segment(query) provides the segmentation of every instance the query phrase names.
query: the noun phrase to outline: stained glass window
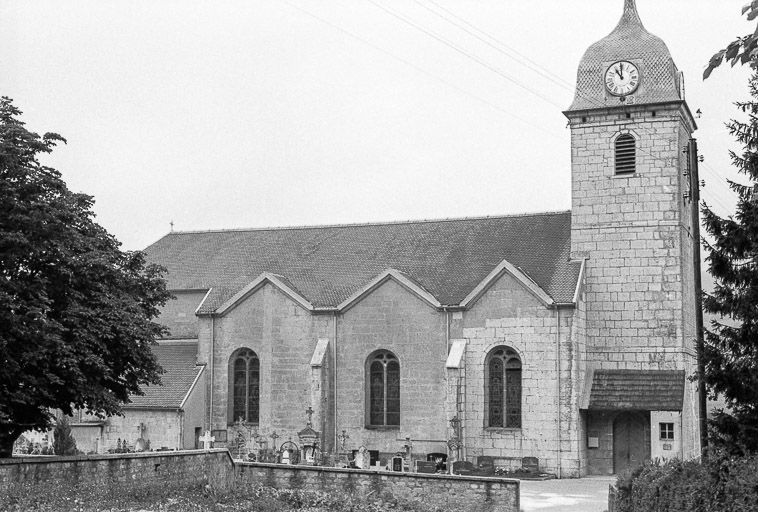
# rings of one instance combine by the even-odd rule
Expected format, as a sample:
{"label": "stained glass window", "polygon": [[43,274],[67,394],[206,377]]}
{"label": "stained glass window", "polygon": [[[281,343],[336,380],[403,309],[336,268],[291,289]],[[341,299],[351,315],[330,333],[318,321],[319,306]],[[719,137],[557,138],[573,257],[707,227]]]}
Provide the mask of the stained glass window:
{"label": "stained glass window", "polygon": [[400,366],[396,357],[391,352],[379,352],[370,359],[368,370],[368,392],[369,396],[368,413],[369,426],[400,426]]}
{"label": "stained glass window", "polygon": [[259,423],[260,377],[260,362],[256,354],[252,350],[244,349],[235,354],[232,359],[232,396],[233,409],[231,421],[241,420],[248,423]]}
{"label": "stained glass window", "polygon": [[490,354],[487,366],[486,392],[487,398],[487,427],[521,428],[521,393],[522,367],[521,362],[516,352],[509,348],[502,347],[496,349]]}

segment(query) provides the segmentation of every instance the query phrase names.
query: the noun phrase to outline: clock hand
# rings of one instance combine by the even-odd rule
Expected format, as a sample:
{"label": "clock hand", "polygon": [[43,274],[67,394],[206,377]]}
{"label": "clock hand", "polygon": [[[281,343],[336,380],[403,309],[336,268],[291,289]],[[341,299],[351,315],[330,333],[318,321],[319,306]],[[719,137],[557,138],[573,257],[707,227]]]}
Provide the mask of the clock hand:
{"label": "clock hand", "polygon": [[623,74],[623,63],[619,63],[619,76],[622,80],[624,79]]}

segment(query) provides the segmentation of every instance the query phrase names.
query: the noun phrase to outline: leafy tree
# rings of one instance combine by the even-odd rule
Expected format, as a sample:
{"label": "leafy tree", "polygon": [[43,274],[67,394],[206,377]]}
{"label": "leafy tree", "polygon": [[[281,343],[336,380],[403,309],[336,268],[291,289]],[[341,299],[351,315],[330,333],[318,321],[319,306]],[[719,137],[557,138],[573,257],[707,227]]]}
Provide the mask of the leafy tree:
{"label": "leafy tree", "polygon": [[704,359],[705,363],[705,382],[711,393],[725,397],[729,412],[720,411],[710,423],[712,443],[738,453],[758,452],[758,73],[748,81],[752,100],[736,104],[740,111],[747,115],[747,122],[733,120],[727,124],[728,130],[743,147],[742,154],[730,153],[733,165],[749,178],[750,184],[744,185],[729,181],[729,185],[738,197],[735,216],[721,218],[705,205],[702,210],[704,226],[713,243],[704,242],[707,255],[708,270],[715,280],[714,292],[705,295],[703,304],[705,311],[716,315],[705,335]]}
{"label": "leafy tree", "polygon": [[67,416],[61,415],[56,421],[53,433],[53,453],[56,455],[76,455],[79,451],[75,440],[72,434],[70,423]]}
{"label": "leafy tree", "polygon": [[[749,63],[752,67],[756,67],[758,52],[758,25],[755,32],[737,38],[733,41],[725,48],[714,54],[704,72],[703,79],[707,79],[715,68],[719,66],[726,61],[732,65]],[[742,7],[742,15],[747,14],[747,19],[751,21],[758,18],[758,0],[753,0]]]}
{"label": "leafy tree", "polygon": [[46,430],[51,426],[53,408],[71,416],[72,408],[82,408],[101,417],[118,414],[131,394],[140,394],[140,385],[160,383],[160,369],[150,349],[156,338],[167,333],[165,328],[153,321],[169,297],[160,267],[147,265],[142,252],[121,252],[118,241],[94,221],[93,197],[69,191],[59,172],[40,163],[37,155],[51,152],[56,143],[66,141],[58,135],[49,133],[41,137],[27,130],[19,119],[21,113],[6,96],[0,99],[0,457],[10,457],[14,440],[24,431],[30,429]]}

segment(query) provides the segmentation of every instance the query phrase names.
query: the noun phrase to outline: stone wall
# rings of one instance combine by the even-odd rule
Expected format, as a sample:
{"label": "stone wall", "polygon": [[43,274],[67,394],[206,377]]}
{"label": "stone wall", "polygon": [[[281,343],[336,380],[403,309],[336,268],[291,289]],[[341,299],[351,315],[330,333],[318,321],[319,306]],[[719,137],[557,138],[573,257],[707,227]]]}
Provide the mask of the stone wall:
{"label": "stone wall", "polygon": [[[575,376],[572,331],[573,309],[560,310],[547,308],[538,298],[509,274],[504,274],[479,300],[470,310],[464,312],[461,321],[452,321],[451,330],[452,336],[469,340],[466,351],[464,437],[465,457],[469,459],[481,456],[494,456],[495,465],[514,469],[520,467],[522,457],[538,457],[541,470],[572,477],[579,476],[578,410],[575,405],[577,394],[576,388],[583,380]],[[522,428],[493,428],[488,426],[486,417],[485,370],[487,354],[499,346],[508,346],[518,353],[522,363]],[[559,377],[558,360],[562,364]]]}
{"label": "stone wall", "polygon": [[[445,316],[392,279],[388,280],[343,314],[338,322],[337,361],[339,371],[336,395],[338,407],[337,416],[337,431],[346,430],[351,437],[346,446],[355,450],[361,445],[391,455],[402,449],[406,437],[413,438],[413,451],[420,453],[446,452],[448,435],[445,405],[445,365],[447,350]],[[378,350],[389,350],[396,356],[400,364],[400,427],[367,427],[366,367],[368,359]]]}
{"label": "stone wall", "polygon": [[66,457],[39,457],[0,459],[0,489],[10,492],[21,490],[28,492],[34,489],[54,489],[60,487],[131,492],[131,490],[157,488],[167,489],[180,488],[208,483],[221,486],[229,484],[234,466],[227,450],[210,450],[208,451],[154,452],[135,454],[93,455]]}
{"label": "stone wall", "polygon": [[378,501],[408,500],[424,502],[447,509],[458,509],[470,512],[518,512],[520,508],[520,483],[516,480],[507,479],[365,471],[303,466],[287,466],[251,463],[242,463],[238,466],[237,483],[245,482],[279,488],[303,489],[315,491],[338,491],[351,493],[354,500],[363,502]]}
{"label": "stone wall", "polygon": [[244,484],[328,492],[343,492],[351,494],[357,502],[407,500],[429,503],[449,509],[458,509],[475,512],[518,512],[520,503],[520,485],[518,480],[405,473],[377,472],[319,467],[247,463],[234,463],[227,449],[216,449],[207,451],[157,452],[137,454],[99,455],[68,457],[45,457],[0,459],[0,500],[15,493],[42,492],[61,486],[101,492],[126,493],[154,488],[169,489],[180,489],[198,485],[210,484],[221,488],[232,485],[239,487]]}

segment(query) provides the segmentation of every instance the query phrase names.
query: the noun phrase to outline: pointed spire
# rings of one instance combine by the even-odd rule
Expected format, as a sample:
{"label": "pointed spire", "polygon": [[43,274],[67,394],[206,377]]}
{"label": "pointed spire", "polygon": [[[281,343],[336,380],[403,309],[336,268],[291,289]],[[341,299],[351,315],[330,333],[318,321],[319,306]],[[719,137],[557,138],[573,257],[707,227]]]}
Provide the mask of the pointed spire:
{"label": "pointed spire", "polygon": [[622,16],[614,31],[624,31],[636,28],[640,28],[645,30],[638,13],[635,0],[624,0],[624,8]]}

